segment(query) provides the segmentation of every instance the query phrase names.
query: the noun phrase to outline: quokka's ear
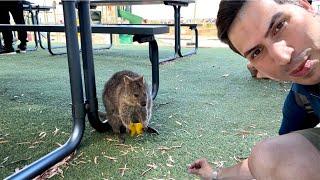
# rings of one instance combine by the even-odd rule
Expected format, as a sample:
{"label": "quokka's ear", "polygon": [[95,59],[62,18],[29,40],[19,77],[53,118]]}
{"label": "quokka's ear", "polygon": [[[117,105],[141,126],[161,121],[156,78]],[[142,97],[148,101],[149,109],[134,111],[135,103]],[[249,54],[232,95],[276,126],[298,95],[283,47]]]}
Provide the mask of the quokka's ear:
{"label": "quokka's ear", "polygon": [[134,80],[128,76],[125,75],[123,79],[125,84],[128,84]]}
{"label": "quokka's ear", "polygon": [[135,80],[143,83],[144,81],[144,77],[143,76],[139,76],[139,77],[135,79]]}

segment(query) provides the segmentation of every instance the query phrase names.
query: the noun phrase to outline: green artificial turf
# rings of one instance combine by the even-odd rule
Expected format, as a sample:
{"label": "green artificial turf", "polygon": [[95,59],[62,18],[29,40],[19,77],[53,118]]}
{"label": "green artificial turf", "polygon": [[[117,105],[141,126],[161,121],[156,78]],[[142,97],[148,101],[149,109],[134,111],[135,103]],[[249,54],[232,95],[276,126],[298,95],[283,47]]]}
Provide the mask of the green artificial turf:
{"label": "green artificial turf", "polygon": [[[154,104],[151,126],[159,131],[160,135],[145,134],[140,137],[133,137],[127,136],[125,145],[118,145],[117,137],[111,133],[97,133],[86,121],[86,130],[79,149],[71,162],[67,165],[61,167],[63,175],[55,175],[54,179],[109,179],[194,179],[198,177],[187,174],[187,165],[197,158],[206,157],[214,165],[222,163],[226,166],[234,164],[237,160],[248,156],[253,145],[260,140],[277,135],[278,128],[280,124],[282,103],[291,84],[266,80],[258,80],[252,79],[246,67],[246,61],[225,48],[200,48],[198,54],[164,65],[160,65],[160,88]],[[70,135],[72,122],[71,111],[71,97],[68,70],[67,56],[52,56],[42,49],[37,51],[8,56],[0,56],[0,148],[0,179],[4,178],[12,173],[17,169],[29,164],[66,142]],[[100,109],[104,109],[101,102],[101,93],[105,82],[114,72],[126,69],[132,70],[144,75],[150,83],[151,77],[151,67],[148,58],[148,47],[133,45],[113,47],[109,50],[95,52],[94,57],[97,91]],[[173,48],[160,47],[160,57],[170,56]],[[122,176],[120,168],[128,167]],[[152,164],[156,168],[147,171]]]}

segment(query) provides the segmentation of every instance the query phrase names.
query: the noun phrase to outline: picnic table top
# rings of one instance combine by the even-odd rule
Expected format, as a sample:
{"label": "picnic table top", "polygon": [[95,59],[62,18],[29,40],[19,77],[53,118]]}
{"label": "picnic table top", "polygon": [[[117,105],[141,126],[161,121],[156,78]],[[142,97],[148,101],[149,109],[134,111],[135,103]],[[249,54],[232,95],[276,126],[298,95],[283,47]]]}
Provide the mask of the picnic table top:
{"label": "picnic table top", "polygon": [[23,8],[26,10],[32,9],[32,10],[47,11],[51,11],[49,10],[53,9],[55,8],[52,6],[45,6],[33,4],[23,4]]}
{"label": "picnic table top", "polygon": [[107,4],[114,5],[140,5],[153,4],[157,4],[174,3],[179,3],[184,4],[195,3],[195,0],[91,0],[90,3],[90,4],[99,5]]}

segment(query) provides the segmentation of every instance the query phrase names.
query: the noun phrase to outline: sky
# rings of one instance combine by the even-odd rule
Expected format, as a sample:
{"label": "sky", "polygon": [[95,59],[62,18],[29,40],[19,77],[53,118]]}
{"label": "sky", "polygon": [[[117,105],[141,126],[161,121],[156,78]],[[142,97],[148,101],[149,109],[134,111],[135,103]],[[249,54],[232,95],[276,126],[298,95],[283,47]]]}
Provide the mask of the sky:
{"label": "sky", "polygon": [[[212,18],[216,17],[220,0],[195,0],[196,2],[196,6],[193,2],[191,5],[190,3],[188,7],[182,7],[181,10],[181,17],[188,19],[197,18],[201,19],[206,18]],[[158,5],[142,5],[140,6],[133,6],[132,10],[134,15],[135,14],[147,19],[153,20],[158,19],[173,19],[173,11],[174,11],[172,6]]]}
{"label": "sky", "polygon": [[[188,19],[197,18],[212,18],[216,17],[216,15],[218,7],[220,0],[195,0],[196,2],[196,6],[193,2],[191,5],[190,3],[188,7],[182,7],[181,10],[181,17]],[[154,20],[159,19],[173,19],[173,7],[171,6],[159,5],[137,5],[132,7],[132,9],[133,13],[142,17],[146,19]],[[44,5],[51,5],[52,0],[29,0],[27,1],[33,2],[37,4]]]}

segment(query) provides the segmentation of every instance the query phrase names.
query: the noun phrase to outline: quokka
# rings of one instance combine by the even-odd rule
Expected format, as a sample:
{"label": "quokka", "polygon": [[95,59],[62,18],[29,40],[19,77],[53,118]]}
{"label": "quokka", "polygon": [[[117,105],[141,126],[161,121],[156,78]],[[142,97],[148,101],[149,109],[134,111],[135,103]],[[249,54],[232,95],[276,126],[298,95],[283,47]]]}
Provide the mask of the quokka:
{"label": "quokka", "polygon": [[156,130],[148,127],[150,121],[152,110],[153,102],[151,94],[148,85],[143,77],[136,73],[128,70],[124,70],[116,73],[106,82],[104,88],[102,96],[104,106],[106,111],[105,118],[111,126],[114,133],[120,134],[120,139],[124,141],[124,133],[129,133],[130,131],[129,127],[130,123],[142,123],[144,131],[148,130],[150,132],[155,132]]}

